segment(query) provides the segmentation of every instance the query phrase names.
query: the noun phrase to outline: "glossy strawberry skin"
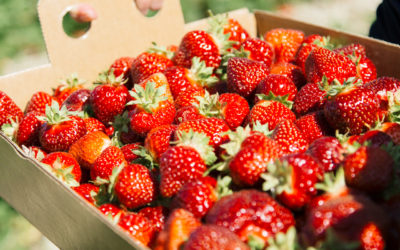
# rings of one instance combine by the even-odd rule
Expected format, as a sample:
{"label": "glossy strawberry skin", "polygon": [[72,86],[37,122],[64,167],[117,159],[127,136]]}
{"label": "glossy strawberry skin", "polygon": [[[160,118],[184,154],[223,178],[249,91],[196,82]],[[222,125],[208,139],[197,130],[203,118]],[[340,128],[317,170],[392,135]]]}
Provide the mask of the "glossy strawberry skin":
{"label": "glossy strawberry skin", "polygon": [[343,82],[350,77],[355,77],[357,72],[355,64],[351,60],[351,59],[343,55],[333,52],[321,47],[317,47],[309,55],[305,63],[306,76],[309,83],[317,83],[321,81],[324,74],[328,79],[329,83],[336,79],[340,82]]}
{"label": "glossy strawberry skin", "polygon": [[285,232],[290,226],[294,225],[294,217],[290,211],[277,203],[273,198],[266,193],[250,189],[252,190],[242,190],[231,195],[225,196],[216,202],[209,212],[206,217],[206,224],[213,224],[224,227],[237,234],[243,241],[247,241],[251,231],[245,230],[252,226],[254,230],[261,230],[265,240],[273,236],[279,232]]}
{"label": "glossy strawberry skin", "polygon": [[237,42],[231,47],[238,49],[239,49],[241,44],[247,39],[251,36],[248,33],[237,20],[230,18],[229,18],[226,23],[223,27],[223,33],[226,34],[230,33],[229,39],[227,40]]}
{"label": "glossy strawberry skin", "polygon": [[161,156],[160,163],[160,173],[161,177],[160,188],[161,195],[165,197],[170,197],[176,194],[183,185],[191,180],[194,180],[202,176],[202,174],[207,170],[206,165],[198,152],[194,148],[186,146],[175,146],[170,148]]}
{"label": "glossy strawberry skin", "polygon": [[305,76],[300,67],[292,63],[285,62],[282,62],[274,64],[271,67],[270,73],[272,74],[276,74],[285,76],[292,80],[294,84],[295,84],[297,88],[300,88],[306,84],[306,80]]}
{"label": "glossy strawberry skin", "polygon": [[206,117],[200,114],[198,108],[192,105],[190,106],[186,106],[181,108],[177,110],[174,120],[175,125],[176,124],[179,124],[183,122],[193,120],[206,118]]}
{"label": "glossy strawberry skin", "polygon": [[29,113],[33,111],[36,111],[40,113],[41,114],[45,114],[45,110],[46,106],[51,106],[52,102],[57,100],[51,96],[51,95],[44,92],[35,92],[37,93],[33,94],[27,105],[25,109],[25,113]]}
{"label": "glossy strawberry skin", "polygon": [[200,119],[187,121],[180,123],[177,128],[176,133],[183,131],[189,132],[191,129],[195,132],[203,133],[210,137],[209,145],[213,146],[215,148],[223,143],[228,140],[228,136],[224,133],[230,130],[224,120],[217,118],[203,118],[205,119]]}
{"label": "glossy strawberry skin", "polygon": [[309,112],[316,111],[322,109],[326,101],[326,91],[320,89],[318,83],[308,83],[299,90],[294,99],[293,110],[298,114],[303,115]]}
{"label": "glossy strawberry skin", "polygon": [[123,75],[125,79],[129,77],[130,73],[131,66],[134,60],[134,58],[132,57],[119,57],[121,58],[116,59],[110,67],[110,68],[108,69],[113,70],[115,77],[120,77],[118,76]]}
{"label": "glossy strawberry skin", "polygon": [[358,56],[365,57],[366,55],[366,48],[362,45],[358,43],[353,43],[343,47],[335,49],[334,51],[339,54],[346,55],[344,56],[353,55],[356,57],[360,57]]}
{"label": "glossy strawberry skin", "polygon": [[264,63],[255,61],[245,58],[232,58],[228,60],[227,73],[227,80],[228,88],[242,96],[246,98],[250,96],[255,90],[260,81],[268,75],[269,71],[268,67]]}
{"label": "glossy strawberry skin", "polygon": [[273,45],[275,52],[275,62],[288,62],[293,61],[297,51],[304,39],[304,34],[302,31],[289,29],[277,28],[278,29],[273,29],[267,32],[264,36],[265,40]]}
{"label": "glossy strawberry skin", "polygon": [[115,189],[115,193],[121,203],[122,204],[129,209],[132,209],[140,207],[149,203],[156,199],[157,194],[155,181],[151,173],[145,166],[138,164],[130,164],[123,169],[118,176],[116,180]]}
{"label": "glossy strawberry skin", "polygon": [[112,204],[107,204],[109,203],[105,204],[104,204],[99,207],[98,206],[99,211],[105,215],[106,217],[111,216],[113,218],[119,214],[121,213],[123,217],[123,215],[124,213],[122,209]]}
{"label": "glossy strawberry skin", "polygon": [[218,47],[215,43],[213,38],[208,34],[204,31],[198,30],[194,30],[196,31],[191,31],[185,34],[173,59],[174,63],[178,66],[189,68],[191,67],[193,57],[198,57],[207,64],[205,66],[217,68],[221,62],[221,58]]}
{"label": "glossy strawberry skin", "polygon": [[274,57],[274,51],[272,45],[267,42],[257,38],[248,38],[241,44],[244,50],[249,52],[249,54],[248,58],[252,60],[263,62],[267,67],[271,67]]}
{"label": "glossy strawberry skin", "polygon": [[391,136],[384,132],[377,130],[370,130],[365,133],[361,135],[357,138],[357,142],[363,145],[366,143],[371,146],[380,147],[388,144],[393,142]]}
{"label": "glossy strawberry skin", "polygon": [[[213,206],[217,199],[217,195],[215,190],[216,186],[216,180],[211,177],[202,177],[191,181],[184,184],[175,196],[171,206],[174,208],[184,208],[190,212],[196,217],[200,218],[204,216],[209,210]],[[214,185],[211,185],[210,182],[214,182]],[[212,180],[206,180],[210,178]]]}
{"label": "glossy strawberry skin", "polygon": [[154,233],[154,229],[150,223],[146,218],[141,215],[134,213],[128,213],[123,216],[119,220],[118,224],[122,229],[126,231],[135,239],[139,241],[144,245],[147,246],[150,242],[152,238]]}
{"label": "glossy strawberry skin", "polygon": [[306,139],[309,144],[313,142],[315,140],[321,137],[333,134],[333,132],[325,118],[325,117],[322,111],[317,111],[319,112],[315,112],[307,114],[298,118],[295,122],[295,124],[300,130],[302,132]]}
{"label": "glossy strawberry skin", "polygon": [[[81,169],[78,163],[71,154],[63,152],[55,152],[48,154],[41,162],[50,166],[54,169],[57,170],[56,168],[59,167],[62,169],[60,170],[68,168],[72,166],[73,167],[71,173],[74,177],[74,178],[78,183],[80,182],[82,173],[81,174]],[[57,166],[57,164],[55,164],[58,158],[59,162],[60,160],[61,166]]]}
{"label": "glossy strawberry skin", "polygon": [[366,130],[367,126],[373,126],[377,120],[378,116],[377,115],[379,107],[379,102],[377,97],[372,91],[362,87],[355,87],[350,90],[341,93],[328,99],[324,107],[324,113],[327,120],[332,127],[332,128],[337,129],[342,133],[349,131],[351,135],[358,134]]}
{"label": "glossy strawberry skin", "polygon": [[279,144],[281,151],[285,154],[306,152],[308,145],[308,143],[302,132],[297,127],[293,122],[288,120],[284,120],[278,124],[273,133],[272,138]]}
{"label": "glossy strawberry skin", "polygon": [[250,112],[249,116],[249,120],[250,124],[254,126],[258,122],[261,124],[268,124],[268,129],[273,130],[281,121],[286,120],[295,121],[296,117],[294,113],[287,107],[283,104],[277,101],[271,101],[261,100],[254,105]]}
{"label": "glossy strawberry skin", "polygon": [[224,119],[224,120],[229,127],[231,129],[235,129],[242,124],[249,113],[250,110],[249,105],[246,99],[245,99],[239,95],[234,93],[225,93],[220,95],[219,100],[219,101],[222,105],[222,112]]}
{"label": "glossy strawberry skin", "polygon": [[149,53],[145,52],[136,57],[132,64],[131,69],[131,79],[133,83],[140,83],[153,74],[164,71],[167,68],[173,66],[173,62],[168,58],[166,56],[154,53]]}
{"label": "glossy strawberry skin", "polygon": [[62,104],[64,106],[66,106],[69,111],[83,111],[88,102],[90,95],[91,91],[86,89],[80,89],[70,94],[72,95],[70,95]]}
{"label": "glossy strawberry skin", "polygon": [[362,57],[356,66],[357,70],[357,76],[362,79],[363,82],[366,83],[376,79],[377,77],[377,72],[376,68],[374,64],[370,59],[366,57]]}
{"label": "glossy strawberry skin", "polygon": [[150,224],[154,227],[155,232],[159,232],[163,230],[164,228],[168,213],[168,209],[165,207],[161,206],[158,206],[154,207],[146,207],[139,210],[138,214],[143,216],[144,217],[149,220]]}
{"label": "glossy strawberry skin", "polygon": [[53,96],[59,103],[63,103],[72,93],[78,90],[83,88],[83,86],[82,85],[78,85],[73,87],[68,87],[64,88],[64,85],[61,85],[54,89],[54,92]]}
{"label": "glossy strawberry skin", "polygon": [[37,118],[40,114],[39,112],[33,111],[34,112],[27,113],[22,119],[18,127],[16,138],[17,143],[21,146],[22,145],[28,146],[37,145],[39,144],[39,132],[43,122],[39,121]]}
{"label": "glossy strawberry skin", "polygon": [[98,119],[91,117],[87,117],[89,118],[84,118],[84,121],[87,133],[95,132],[96,131],[100,131],[105,132],[106,128],[102,122],[101,123]]}
{"label": "glossy strawberry skin", "polygon": [[190,73],[189,69],[182,67],[177,66],[173,66],[164,70],[163,73],[166,77],[168,81],[171,91],[172,94],[175,100],[179,95],[179,94],[191,88],[201,87],[202,86],[197,86],[196,82],[192,79],[190,77]]}
{"label": "glossy strawberry skin", "polygon": [[193,103],[197,103],[200,102],[196,99],[197,95],[198,97],[202,97],[205,95],[205,91],[203,88],[191,87],[192,88],[188,88],[187,90],[180,93],[175,100],[175,106],[177,110],[184,107],[193,105]]}
{"label": "glossy strawberry skin", "polygon": [[373,93],[377,95],[380,103],[380,109],[386,113],[388,110],[388,92],[392,92],[393,93],[397,92],[400,88],[400,80],[397,79],[392,77],[387,77],[383,76],[385,77],[380,77],[376,79],[369,82],[365,83],[364,87],[373,91]]}
{"label": "glossy strawberry skin", "polygon": [[89,183],[84,183],[86,184],[81,184],[81,185],[77,187],[73,187],[73,189],[76,193],[82,197],[91,204],[92,204],[93,206],[95,201],[93,196],[91,195],[92,193],[97,194],[99,191],[99,187]]}
{"label": "glossy strawberry skin", "polygon": [[10,123],[11,123],[11,119],[15,121],[17,120],[20,121],[24,115],[22,111],[9,96],[2,91],[0,91],[0,128],[3,124]]}
{"label": "glossy strawberry skin", "polygon": [[387,134],[391,137],[393,142],[397,145],[399,145],[400,143],[400,124],[392,122],[386,122],[384,123],[383,123],[381,128],[379,129],[382,131]]}
{"label": "glossy strawberry skin", "polygon": [[127,144],[122,147],[121,146],[121,150],[123,154],[125,159],[128,163],[132,163],[132,161],[133,161],[139,157],[139,156],[134,153],[133,151],[138,150],[140,146],[140,143],[134,143],[130,144]]}
{"label": "glossy strawberry skin", "polygon": [[[288,95],[288,99],[286,100],[292,101],[297,93],[297,89],[295,84],[288,77],[281,75],[274,74],[270,74],[264,78],[258,85],[256,91],[257,94],[263,94],[267,95],[271,92],[276,96],[283,96]],[[255,103],[259,100],[257,96],[256,99]]]}
{"label": "glossy strawberry skin", "polygon": [[107,180],[108,180],[111,175],[114,168],[118,168],[121,164],[126,165],[127,165],[123,152],[117,147],[115,146],[110,146],[104,149],[104,150],[96,160],[93,164],[93,165],[90,172],[91,178],[94,182],[97,178],[101,178]]}
{"label": "glossy strawberry skin", "polygon": [[315,159],[323,166],[324,172],[327,172],[335,170],[343,160],[345,151],[341,144],[340,144],[339,140],[334,137],[325,136],[317,139],[312,142],[307,150],[307,154],[311,155]]}
{"label": "glossy strawberry skin", "polygon": [[124,86],[100,85],[95,88],[91,93],[90,98],[90,102],[94,113],[97,119],[98,119],[104,124],[108,126],[110,122],[113,122],[115,116],[120,114],[124,111],[126,103],[127,103],[129,94],[127,88]]}
{"label": "glossy strawberry skin", "polygon": [[62,151],[68,151],[71,145],[73,144],[86,134],[86,128],[83,119],[79,117],[75,116],[71,116],[70,120],[59,123],[61,124],[52,125],[45,123],[42,126],[39,132],[39,141],[41,145],[45,150],[49,152]]}
{"label": "glossy strawberry skin", "polygon": [[177,127],[176,125],[164,125],[155,128],[151,130],[150,131],[147,135],[145,141],[145,148],[149,151],[153,158],[155,162],[159,162],[159,160],[161,156],[170,146],[170,141]]}

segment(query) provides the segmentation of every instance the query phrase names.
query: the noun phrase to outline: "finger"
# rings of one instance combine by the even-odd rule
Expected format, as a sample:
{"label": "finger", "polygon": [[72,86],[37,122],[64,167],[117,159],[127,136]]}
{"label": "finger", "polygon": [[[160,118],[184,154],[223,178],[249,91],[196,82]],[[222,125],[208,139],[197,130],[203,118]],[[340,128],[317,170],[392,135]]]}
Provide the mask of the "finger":
{"label": "finger", "polygon": [[136,4],[138,9],[145,15],[146,15],[150,7],[151,1],[152,0],[136,0]]}
{"label": "finger", "polygon": [[70,12],[69,12],[72,19],[76,20],[75,21],[83,23],[84,22],[90,22],[96,19],[97,18],[97,14],[93,7],[91,5],[84,3],[76,5]]}
{"label": "finger", "polygon": [[163,4],[163,0],[153,0],[151,1],[150,10],[151,10],[155,11],[161,9]]}

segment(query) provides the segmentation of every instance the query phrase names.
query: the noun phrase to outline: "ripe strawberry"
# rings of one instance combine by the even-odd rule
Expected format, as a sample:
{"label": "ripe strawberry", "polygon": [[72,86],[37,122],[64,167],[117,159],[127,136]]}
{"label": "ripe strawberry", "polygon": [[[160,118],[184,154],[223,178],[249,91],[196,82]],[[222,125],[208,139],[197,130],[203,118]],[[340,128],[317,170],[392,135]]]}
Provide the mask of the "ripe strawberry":
{"label": "ripe strawberry", "polygon": [[206,118],[206,117],[200,114],[200,112],[196,106],[190,105],[192,106],[186,106],[181,108],[177,110],[174,121],[175,124],[179,124],[183,122],[193,120]]}
{"label": "ripe strawberry", "polygon": [[140,136],[135,133],[130,127],[130,122],[129,113],[126,109],[122,114],[115,116],[114,121],[110,127],[113,130],[106,133],[108,134],[112,134],[109,136],[112,136],[113,140],[117,141],[116,145],[123,144],[129,144],[134,143],[140,141]]}
{"label": "ripe strawberry", "polygon": [[289,227],[294,225],[295,222],[292,214],[289,210],[282,206],[266,193],[251,189],[249,190],[242,190],[224,197],[217,201],[206,216],[206,223],[225,227],[239,236],[241,240],[246,242],[252,234],[266,241],[270,238],[280,232],[286,232]]}
{"label": "ripe strawberry", "polygon": [[131,79],[133,83],[139,83],[143,81],[154,73],[163,72],[166,68],[171,67],[174,65],[171,59],[172,53],[165,51],[160,51],[150,50],[150,52],[145,52],[141,54],[133,60],[131,68]]}
{"label": "ripe strawberry", "polygon": [[115,171],[117,175],[115,182],[114,191],[116,196],[122,205],[123,205],[129,209],[134,209],[145,205],[155,200],[157,195],[156,190],[156,184],[154,179],[151,173],[145,166],[138,164],[131,164],[124,167],[120,166],[118,170],[122,168],[119,173]]}
{"label": "ripe strawberry", "polygon": [[188,89],[185,91],[181,92],[175,100],[175,106],[177,110],[184,107],[188,106],[192,106],[194,103],[198,103],[197,97],[203,97],[205,94],[205,90],[202,88],[193,88],[193,87]]}
{"label": "ripe strawberry", "polygon": [[37,118],[41,121],[45,122],[40,129],[39,134],[39,141],[41,145],[45,150],[50,152],[59,151],[68,151],[71,145],[77,141],[86,134],[86,128],[83,119],[79,117],[77,112],[72,112],[67,110],[65,106],[60,109],[57,102],[53,102],[52,106],[46,106],[46,116],[38,116]]}
{"label": "ripe strawberry", "polygon": [[321,35],[310,35],[304,39],[303,43],[298,50],[295,57],[295,64],[299,66],[302,70],[302,71],[305,75],[305,62],[310,53],[314,48],[319,47],[323,47],[329,49],[333,46],[329,43],[329,38],[320,36]]}
{"label": "ripe strawberry", "polygon": [[112,204],[107,203],[98,207],[99,211],[105,215],[105,216],[110,217],[113,219],[117,218],[119,222],[120,216],[124,216],[124,214],[125,212],[120,208]]}
{"label": "ripe strawberry", "polygon": [[123,79],[127,80],[125,86],[129,89],[132,87],[133,83],[131,79],[130,78],[131,67],[133,62],[135,58],[131,57],[121,57],[117,59],[116,59],[110,67],[109,69],[110,73],[112,70],[115,76],[116,77],[123,76]]}
{"label": "ripe strawberry", "polygon": [[377,130],[370,130],[365,133],[361,135],[357,138],[357,142],[361,145],[365,145],[365,143],[368,143],[369,146],[374,146],[379,147],[393,143],[393,141],[390,135],[389,135],[384,132]]}
{"label": "ripe strawberry", "polygon": [[42,159],[41,163],[49,170],[59,179],[64,182],[71,187],[75,187],[79,186],[79,181],[80,183],[82,172],[81,174],[81,169],[78,163],[71,154],[63,152],[54,152],[49,154],[44,158]]}
{"label": "ripe strawberry", "polygon": [[323,166],[324,172],[329,172],[335,170],[339,165],[342,161],[344,156],[345,150],[340,143],[338,139],[334,137],[325,136],[317,139],[312,142],[309,147],[306,153],[310,155],[315,159]]}
{"label": "ripe strawberry", "polygon": [[95,117],[99,120],[105,125],[109,125],[109,123],[114,121],[114,116],[121,114],[124,110],[125,106],[128,101],[128,96],[129,94],[127,88],[123,85],[123,76],[115,77],[112,71],[109,73],[105,72],[100,74],[98,80],[99,86],[95,87],[91,93],[89,98]]}
{"label": "ripe strawberry", "polygon": [[384,150],[378,147],[374,146],[371,147],[361,146],[358,150],[353,153],[348,155],[344,160],[343,165],[345,173],[346,182],[349,186],[371,193],[377,193],[385,189],[392,179],[392,174],[394,167],[394,162],[392,157]]}
{"label": "ripe strawberry", "polygon": [[385,240],[382,233],[379,229],[375,223],[369,223],[363,227],[360,237],[361,247],[363,249],[373,249],[382,250],[386,248]]}
{"label": "ripe strawberry", "polygon": [[267,96],[262,94],[257,95],[260,100],[254,105],[249,114],[249,125],[254,126],[258,121],[261,125],[268,124],[268,129],[273,130],[281,121],[286,120],[295,121],[296,117],[294,113],[290,110],[292,103],[286,100],[287,96],[282,98],[276,97],[270,92],[270,95]]}
{"label": "ripe strawberry", "polygon": [[228,139],[228,136],[224,133],[230,130],[224,120],[216,118],[205,118],[203,119],[191,120],[180,123],[176,131],[176,135],[184,131],[188,133],[191,129],[195,132],[202,133],[210,138],[209,144],[215,148],[217,147]]}
{"label": "ripe strawberry", "polygon": [[103,123],[101,123],[98,119],[91,117],[87,117],[89,118],[84,118],[83,120],[85,124],[86,130],[87,132],[85,133],[92,133],[90,132],[100,131],[105,132],[106,128]]}
{"label": "ripe strawberry", "polygon": [[166,197],[170,197],[176,194],[183,185],[188,182],[196,179],[202,176],[207,169],[206,165],[213,163],[216,159],[213,149],[209,144],[209,137],[203,134],[189,130],[189,132],[181,131],[177,133],[178,139],[176,146],[171,147],[161,155],[160,162],[160,191],[162,196]]}
{"label": "ripe strawberry", "polygon": [[195,89],[202,88],[210,89],[218,82],[218,78],[213,75],[214,67],[207,67],[204,61],[200,61],[200,57],[193,57],[192,60],[191,68],[187,69],[183,67],[176,66],[170,67],[163,71],[163,72],[166,77],[170,87],[172,94],[175,99],[183,92],[187,91],[188,89],[195,88]]}
{"label": "ripe strawberry", "polygon": [[272,139],[274,139],[278,144],[281,150],[284,154],[297,153],[306,152],[308,145],[306,138],[296,125],[292,121],[288,120],[282,121],[276,126],[272,135]]}
{"label": "ripe strawberry", "polygon": [[326,101],[326,92],[325,90],[321,90],[320,87],[319,83],[308,83],[299,90],[294,99],[293,109],[297,114],[302,115],[303,115],[310,112],[315,111],[322,109]]}
{"label": "ripe strawberry", "polygon": [[0,127],[5,124],[11,123],[11,120],[15,121],[20,120],[21,120],[24,115],[22,111],[14,102],[8,95],[1,91],[0,92]]}
{"label": "ripe strawberry", "polygon": [[22,148],[25,154],[25,155],[29,157],[38,160],[36,161],[40,161],[47,156],[47,153],[38,147],[34,146],[27,147],[23,145],[22,144]]}
{"label": "ripe strawberry", "polygon": [[149,220],[150,224],[153,226],[154,230],[156,233],[161,232],[164,228],[164,227],[168,212],[167,208],[162,206],[157,206],[155,207],[146,207],[139,210],[138,214],[143,216],[144,217]]}
{"label": "ripe strawberry", "polygon": [[77,141],[70,147],[69,151],[83,168],[90,169],[95,161],[100,155],[104,149],[111,145],[111,141],[107,135],[100,131],[96,131],[85,135]]}
{"label": "ripe strawberry", "polygon": [[279,63],[273,64],[270,71],[271,74],[276,74],[285,76],[292,80],[294,84],[295,84],[297,88],[300,88],[306,84],[306,80],[305,76],[300,67],[294,64],[286,62],[281,62]]}
{"label": "ripe strawberry", "polygon": [[202,224],[198,219],[193,216],[193,214],[184,209],[174,209],[171,213],[166,222],[164,229],[158,236],[155,243],[154,249],[158,250],[169,249],[181,249],[186,241],[189,237],[192,232]]}
{"label": "ripe strawberry", "polygon": [[161,86],[156,86],[155,82],[150,81],[140,84],[136,84],[130,93],[134,100],[128,103],[128,105],[134,104],[134,109],[129,113],[130,121],[130,128],[137,134],[143,137],[152,129],[159,126],[164,125],[172,124],[176,111],[173,102],[168,98],[167,91],[168,87],[167,83]]}
{"label": "ripe strawberry", "polygon": [[200,30],[195,30],[189,32],[185,34],[181,41],[178,49],[173,59],[174,63],[178,66],[189,68],[191,67],[193,57],[199,57],[203,61],[204,61],[207,67],[212,67],[217,68],[222,60],[220,55],[225,46],[218,47],[217,42],[211,35],[204,31]]}
{"label": "ripe strawberry", "polygon": [[94,205],[95,201],[94,197],[96,196],[99,191],[99,187],[89,183],[84,183],[86,184],[81,184],[80,186],[74,187],[73,188],[74,191],[88,202],[93,205]]}
{"label": "ripe strawberry", "polygon": [[301,45],[304,39],[304,34],[302,31],[289,29],[277,28],[278,29],[273,29],[267,32],[264,36],[265,41],[269,42],[273,47],[275,51],[275,62],[288,62],[293,61],[295,56],[298,49]]}
{"label": "ripe strawberry", "polygon": [[365,57],[366,55],[366,48],[362,45],[358,43],[353,43],[343,47],[335,49],[334,52],[347,56],[349,55],[353,55],[356,57],[360,57],[358,56]]}
{"label": "ripe strawberry", "polygon": [[163,125],[152,129],[147,135],[146,139],[145,140],[145,147],[152,157],[154,161],[158,163],[161,156],[170,146],[170,141],[177,127],[176,125]]}
{"label": "ripe strawberry", "polygon": [[396,93],[400,88],[400,80],[397,79],[392,77],[380,77],[376,79],[369,82],[365,84],[364,87],[373,91],[375,95],[377,95],[380,102],[380,110],[381,110],[386,114],[389,108],[389,103],[388,96],[390,96],[389,92]]}
{"label": "ripe strawberry", "polygon": [[38,145],[39,143],[39,131],[41,127],[44,122],[43,122],[36,118],[40,115],[40,113],[36,111],[32,111],[34,112],[27,113],[22,119],[18,126],[18,128],[16,136],[16,140],[18,144],[18,145],[22,146],[23,145],[27,146]]}
{"label": "ripe strawberry", "polygon": [[[264,78],[258,85],[256,89],[256,94],[263,94],[268,96],[271,91],[275,96],[286,96],[287,94],[287,99],[288,101],[292,101],[297,93],[297,89],[295,84],[288,77],[281,75],[274,74],[270,74]],[[259,99],[257,96],[254,103],[256,103]]]}
{"label": "ripe strawberry", "polygon": [[262,174],[262,178],[266,180],[263,185],[263,190],[266,191],[271,190],[283,204],[292,209],[297,210],[306,205],[317,192],[315,185],[323,177],[323,170],[321,165],[310,156],[304,153],[297,153],[284,156],[277,160],[272,164],[268,165],[268,173]]}
{"label": "ripe strawberry", "polygon": [[80,80],[76,74],[72,74],[70,77],[62,80],[60,85],[55,89],[53,89],[53,97],[61,104],[74,92],[78,90],[83,88],[83,83],[84,85],[85,81]]}
{"label": "ripe strawberry", "polygon": [[250,96],[255,90],[260,81],[268,75],[269,71],[268,67],[264,63],[255,61],[245,58],[232,58],[228,60],[227,71],[227,80],[228,88],[242,96],[246,98]]}
{"label": "ripe strawberry", "polygon": [[332,128],[337,129],[342,133],[350,132],[351,135],[358,134],[366,130],[367,126],[372,126],[376,122],[378,117],[377,115],[379,107],[379,102],[377,96],[370,90],[366,88],[354,85],[352,82],[346,81],[341,85],[339,84],[333,87],[335,91],[331,92],[328,92],[329,96],[324,108],[324,113],[327,120],[332,127]]}
{"label": "ripe strawberry", "polygon": [[215,249],[226,250],[235,249],[250,250],[250,247],[241,241],[239,237],[227,229],[223,227],[214,225],[203,225],[194,230],[185,244],[184,250],[198,250]]}
{"label": "ripe strawberry", "polygon": [[241,43],[243,50],[248,52],[249,54],[247,58],[257,61],[262,62],[269,68],[272,64],[274,57],[274,52],[273,48],[271,44],[263,40],[256,38],[247,38],[242,44]]}
{"label": "ripe strawberry", "polygon": [[70,111],[84,111],[86,107],[87,103],[88,104],[91,91],[86,89],[79,89],[69,95],[68,98],[61,104],[64,106]]}
{"label": "ripe strawberry", "polygon": [[45,114],[46,110],[46,106],[51,106],[53,102],[57,102],[55,101],[57,100],[50,95],[44,92],[35,92],[37,93],[33,94],[27,105],[25,109],[25,114],[35,111],[39,112],[41,114]]}
{"label": "ripe strawberry", "polygon": [[153,237],[154,231],[153,227],[147,219],[141,215],[134,213],[126,213],[125,215],[121,217],[118,223],[118,224],[121,228],[129,233],[132,237],[140,242],[145,246],[149,245],[150,242]]}
{"label": "ripe strawberry", "polygon": [[122,164],[123,166],[127,165],[127,161],[125,160],[123,152],[118,147],[114,146],[110,146],[106,148],[105,148],[93,164],[90,170],[91,180],[96,182],[97,178],[99,178],[106,180],[110,180],[109,179],[114,169],[120,167]]}
{"label": "ripe strawberry", "polygon": [[333,132],[326,120],[324,115],[322,111],[320,111],[316,112],[310,113],[300,117],[295,121],[295,125],[298,127],[305,137],[308,143],[310,144],[315,140],[321,137],[329,135]]}
{"label": "ripe strawberry", "polygon": [[399,124],[395,122],[386,122],[384,123],[383,123],[377,128],[381,131],[389,135],[394,143],[399,146],[400,142],[400,124]]}
{"label": "ripe strawberry", "polygon": [[139,157],[139,156],[134,153],[135,150],[139,150],[140,148],[140,143],[133,143],[131,144],[127,144],[122,147],[121,148],[122,154],[123,152],[124,157],[128,164],[132,163],[133,161]]}
{"label": "ripe strawberry", "polygon": [[171,205],[174,208],[183,208],[192,213],[196,217],[200,218],[206,215],[210,208],[213,206],[217,199],[217,194],[215,189],[217,184],[215,179],[208,177],[201,177],[197,179],[190,181],[183,185],[174,198]]}
{"label": "ripe strawberry", "polygon": [[357,73],[357,77],[358,77],[365,83],[367,83],[377,78],[377,71],[373,61],[366,57],[362,57],[358,59],[354,59],[356,60],[355,65],[356,63]]}
{"label": "ripe strawberry", "polygon": [[311,83],[316,83],[321,81],[323,76],[325,75],[330,83],[336,78],[341,84],[350,77],[355,77],[357,73],[355,64],[348,57],[331,51],[322,47],[318,47],[313,50],[309,55],[305,63],[305,69],[307,81]]}

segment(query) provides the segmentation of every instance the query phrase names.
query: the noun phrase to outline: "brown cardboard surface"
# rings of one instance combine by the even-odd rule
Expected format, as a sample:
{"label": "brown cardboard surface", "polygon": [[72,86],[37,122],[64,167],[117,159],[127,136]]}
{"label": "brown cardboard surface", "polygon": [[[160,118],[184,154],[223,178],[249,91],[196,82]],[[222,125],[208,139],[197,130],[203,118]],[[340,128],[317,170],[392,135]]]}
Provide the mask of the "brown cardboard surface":
{"label": "brown cardboard surface", "polygon": [[[164,45],[177,44],[185,31],[204,27],[204,20],[188,24],[184,27],[179,0],[167,0],[162,11],[155,18],[146,19],[135,8],[132,0],[104,1],[89,0],[84,1],[93,5],[99,13],[99,19],[93,22],[90,31],[85,37],[78,39],[69,38],[62,30],[61,21],[63,15],[72,5],[82,1],[76,0],[41,0],[39,4],[40,18],[51,64],[41,66],[11,75],[0,77],[0,89],[8,94],[22,107],[34,92],[40,90],[48,91],[56,85],[57,80],[76,72],[86,80],[94,80],[98,72],[108,67],[113,60],[121,56],[135,56],[150,46],[152,40]],[[0,195],[59,247],[65,249],[115,249],[140,248],[139,244],[117,227],[113,225],[94,208],[89,205],[61,182],[55,178],[34,161],[25,158],[17,146],[0,134]],[[256,11],[255,16],[246,10],[239,10],[231,13],[232,17],[236,18],[249,30],[250,34],[262,34],[269,29],[279,27],[303,29],[307,34],[318,33],[351,42],[359,42],[367,46],[368,53],[377,65],[380,75],[400,76],[396,66],[400,55],[400,47],[371,39],[296,21],[276,16],[266,12]]]}

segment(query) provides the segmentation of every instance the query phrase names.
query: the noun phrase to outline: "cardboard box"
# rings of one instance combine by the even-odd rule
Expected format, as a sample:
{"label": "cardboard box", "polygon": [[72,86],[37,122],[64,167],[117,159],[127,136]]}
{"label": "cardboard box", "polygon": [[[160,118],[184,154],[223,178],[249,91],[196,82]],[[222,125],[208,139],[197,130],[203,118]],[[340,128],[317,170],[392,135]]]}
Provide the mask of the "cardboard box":
{"label": "cardboard box", "polygon": [[[76,72],[84,79],[91,81],[97,77],[97,73],[109,67],[113,60],[121,56],[135,56],[149,47],[153,41],[163,45],[178,44],[183,35],[186,31],[205,27],[205,19],[184,25],[179,0],[166,0],[162,10],[153,18],[144,18],[135,7],[132,0],[105,1],[95,0],[84,1],[92,5],[98,13],[98,19],[93,22],[89,31],[83,37],[76,39],[68,37],[62,29],[62,18],[75,3],[84,2],[80,0],[40,0],[38,7],[40,19],[49,57],[51,63],[6,76],[0,77],[0,89],[8,94],[22,109],[33,93],[39,90],[48,91],[57,84],[58,80]],[[0,133],[0,195],[61,249],[120,249],[145,248],[116,226],[60,181],[44,169],[35,161],[26,157],[20,148]],[[345,43],[358,42],[366,46],[368,55],[375,63],[379,74],[400,78],[400,72],[397,67],[400,56],[400,47],[395,45],[361,36],[346,33],[302,22],[280,17],[264,11],[257,11],[253,14],[244,8],[230,13],[231,17],[238,19],[251,35],[264,34],[267,30],[278,27],[300,29],[307,34],[316,33],[330,36]]]}

